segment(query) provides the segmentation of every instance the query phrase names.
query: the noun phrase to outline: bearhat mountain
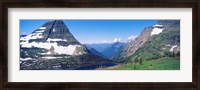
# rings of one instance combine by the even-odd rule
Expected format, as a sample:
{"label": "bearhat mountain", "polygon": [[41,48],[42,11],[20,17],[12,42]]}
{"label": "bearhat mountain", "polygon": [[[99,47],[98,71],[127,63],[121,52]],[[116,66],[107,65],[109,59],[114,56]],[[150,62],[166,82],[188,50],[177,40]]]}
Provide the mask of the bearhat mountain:
{"label": "bearhat mountain", "polygon": [[54,48],[54,51],[48,52],[51,53],[63,54],[72,55],[79,55],[88,53],[87,49],[80,44],[74,37],[70,32],[67,27],[64,23],[63,21],[59,20],[54,20],[46,23],[39,28],[37,29],[29,35],[25,37],[20,38],[21,42],[20,44],[22,48],[33,48],[31,47],[43,48],[49,50],[50,48]]}
{"label": "bearhat mountain", "polygon": [[111,63],[110,62],[110,61],[104,59],[96,55],[91,53],[87,48],[77,41],[73,35],[72,35],[67,27],[62,20],[52,20],[47,22],[27,36],[23,37],[20,38],[20,68],[23,69],[51,69],[56,67],[57,68],[67,68],[74,69],[86,66]]}

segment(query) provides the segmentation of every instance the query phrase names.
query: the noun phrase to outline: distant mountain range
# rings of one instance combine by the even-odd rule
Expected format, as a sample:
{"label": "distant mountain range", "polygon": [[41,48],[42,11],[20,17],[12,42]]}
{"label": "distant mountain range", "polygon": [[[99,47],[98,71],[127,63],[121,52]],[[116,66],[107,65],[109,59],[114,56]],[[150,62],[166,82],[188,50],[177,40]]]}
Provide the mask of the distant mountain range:
{"label": "distant mountain range", "polygon": [[110,46],[104,49],[101,53],[109,59],[113,59],[116,54],[120,52],[119,51],[125,47],[126,43],[118,42],[113,43],[111,46]]}
{"label": "distant mountain range", "polygon": [[94,44],[84,44],[86,45],[93,48],[99,52],[102,52],[107,48],[111,46],[112,46],[113,43],[98,43]]}
{"label": "distant mountain range", "polygon": [[95,49],[89,46],[90,45],[85,45],[83,46],[87,47],[88,50],[95,55],[99,56],[106,59],[108,58],[101,53]]}
{"label": "distant mountain range", "polygon": [[102,54],[104,58],[111,59],[112,60],[116,60],[114,58],[116,54],[120,52],[120,50],[124,48],[126,44],[127,43],[119,42],[113,42],[115,43],[103,44],[85,44],[90,47],[91,47],[96,50],[98,50],[98,52]]}

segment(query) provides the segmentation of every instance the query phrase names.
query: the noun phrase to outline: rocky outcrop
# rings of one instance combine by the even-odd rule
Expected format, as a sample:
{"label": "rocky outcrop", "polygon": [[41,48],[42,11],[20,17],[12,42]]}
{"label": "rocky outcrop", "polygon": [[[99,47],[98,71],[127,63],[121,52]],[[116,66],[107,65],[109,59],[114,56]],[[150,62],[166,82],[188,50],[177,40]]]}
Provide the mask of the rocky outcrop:
{"label": "rocky outcrop", "polygon": [[148,41],[151,36],[151,32],[153,28],[154,27],[149,26],[151,27],[146,27],[137,38],[136,38],[127,45],[124,50],[124,55],[122,56],[127,57],[131,55],[137,50],[138,50],[138,48],[142,47],[146,41]]}

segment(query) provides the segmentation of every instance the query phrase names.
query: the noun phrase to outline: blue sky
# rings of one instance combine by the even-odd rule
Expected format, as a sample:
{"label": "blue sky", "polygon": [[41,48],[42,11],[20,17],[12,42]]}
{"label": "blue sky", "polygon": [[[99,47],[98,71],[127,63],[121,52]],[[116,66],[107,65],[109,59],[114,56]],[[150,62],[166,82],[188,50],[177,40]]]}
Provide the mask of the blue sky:
{"label": "blue sky", "polygon": [[[158,20],[63,20],[65,24],[66,24],[70,31],[79,42],[84,43],[111,43],[115,41],[127,42],[130,37],[134,38],[134,37],[138,36],[143,29],[148,26],[154,25]],[[20,34],[29,34],[41,26],[46,22],[49,20],[20,20]]]}

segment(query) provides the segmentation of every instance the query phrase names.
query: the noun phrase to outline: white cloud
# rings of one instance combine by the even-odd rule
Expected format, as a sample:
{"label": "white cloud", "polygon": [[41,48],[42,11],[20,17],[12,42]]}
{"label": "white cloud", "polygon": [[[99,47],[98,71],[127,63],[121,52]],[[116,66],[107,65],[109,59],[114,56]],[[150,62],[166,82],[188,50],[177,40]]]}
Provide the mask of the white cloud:
{"label": "white cloud", "polygon": [[109,41],[104,40],[103,43],[107,43]]}
{"label": "white cloud", "polygon": [[110,41],[106,40],[101,41],[89,42],[84,42],[81,44],[109,44],[117,42],[122,42],[121,38],[114,38],[114,39]]}
{"label": "white cloud", "polygon": [[105,40],[101,42],[98,43],[112,43],[112,41],[109,41]]}
{"label": "white cloud", "polygon": [[136,35],[132,35],[128,37],[128,40],[129,42],[134,40],[137,36]]}
{"label": "white cloud", "polygon": [[121,38],[114,38],[113,42],[121,42]]}
{"label": "white cloud", "polygon": [[112,41],[108,41],[104,40],[105,41],[101,41],[91,42],[84,42],[81,44],[105,44],[114,43]]}

